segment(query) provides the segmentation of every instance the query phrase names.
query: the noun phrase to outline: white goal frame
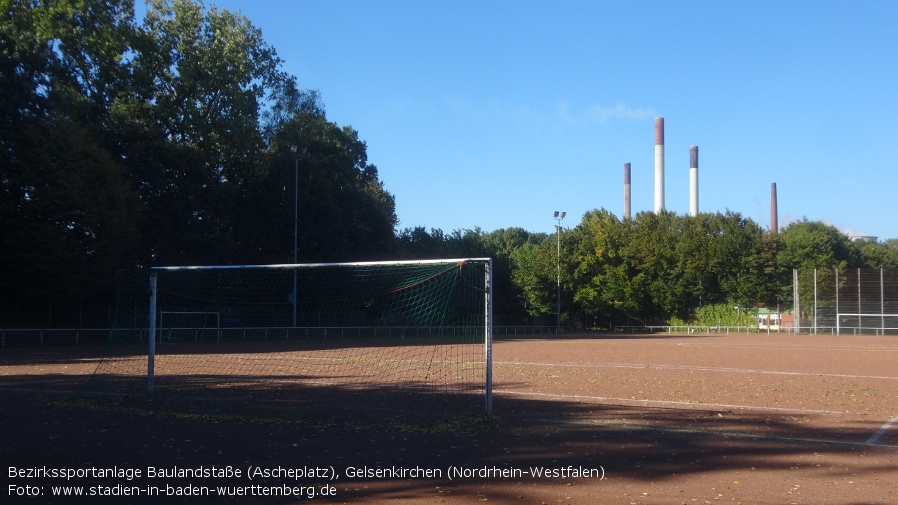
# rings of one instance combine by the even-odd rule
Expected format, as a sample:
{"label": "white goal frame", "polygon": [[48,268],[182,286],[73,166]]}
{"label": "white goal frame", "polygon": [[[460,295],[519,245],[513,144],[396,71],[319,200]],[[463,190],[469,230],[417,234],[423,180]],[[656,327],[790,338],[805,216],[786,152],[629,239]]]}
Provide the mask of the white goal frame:
{"label": "white goal frame", "polygon": [[836,313],[836,334],[841,336],[841,318],[844,317],[874,318],[878,318],[883,322],[878,330],[882,331],[884,333],[885,330],[898,330],[898,328],[886,328],[884,325],[884,318],[889,317],[893,317],[898,318],[898,314],[872,313]]}
{"label": "white goal frame", "polygon": [[149,340],[147,378],[147,393],[152,394],[155,390],[154,367],[155,363],[157,332],[157,298],[158,272],[165,271],[190,270],[273,269],[293,270],[311,268],[351,266],[370,266],[411,265],[474,262],[483,263],[485,271],[484,280],[484,350],[484,364],[485,368],[484,379],[485,411],[487,415],[492,415],[492,401],[493,325],[492,258],[456,258],[450,259],[366,262],[295,264],[251,265],[217,266],[177,266],[151,267],[149,283],[150,291],[148,329]]}

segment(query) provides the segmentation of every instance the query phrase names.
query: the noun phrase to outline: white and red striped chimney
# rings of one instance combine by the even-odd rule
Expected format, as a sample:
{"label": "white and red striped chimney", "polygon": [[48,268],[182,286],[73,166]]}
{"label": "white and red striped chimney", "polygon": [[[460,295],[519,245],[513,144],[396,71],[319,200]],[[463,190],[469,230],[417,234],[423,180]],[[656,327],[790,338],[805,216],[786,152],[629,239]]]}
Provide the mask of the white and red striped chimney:
{"label": "white and red striped chimney", "polygon": [[655,178],[654,209],[656,214],[665,210],[664,195],[664,120],[661,116],[655,119]]}
{"label": "white and red striped chimney", "polygon": [[690,214],[693,216],[697,216],[699,209],[698,182],[698,146],[690,146]]}
{"label": "white and red striped chimney", "polygon": [[624,205],[623,218],[627,220],[631,219],[631,163],[624,163]]}

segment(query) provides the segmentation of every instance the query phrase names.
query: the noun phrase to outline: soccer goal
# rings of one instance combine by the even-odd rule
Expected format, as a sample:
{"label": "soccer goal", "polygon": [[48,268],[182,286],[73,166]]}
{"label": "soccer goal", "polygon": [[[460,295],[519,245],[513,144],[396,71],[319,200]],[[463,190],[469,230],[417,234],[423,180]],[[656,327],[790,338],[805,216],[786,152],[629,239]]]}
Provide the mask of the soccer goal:
{"label": "soccer goal", "polygon": [[[147,284],[131,283],[138,292],[146,293],[146,391],[186,391],[206,395],[224,390],[253,393],[254,397],[288,389],[300,393],[325,392],[324,399],[346,391],[364,392],[355,398],[388,397],[410,392],[413,405],[425,397],[479,398],[487,413],[492,412],[492,318],[491,259],[485,258],[416,261],[232,266],[154,267],[143,273]],[[139,312],[127,303],[121,303],[123,315]]]}
{"label": "soccer goal", "polygon": [[854,313],[838,313],[836,319],[836,334],[839,335],[850,332],[853,334],[868,334],[873,333],[877,335],[895,334],[898,333],[898,314]]}

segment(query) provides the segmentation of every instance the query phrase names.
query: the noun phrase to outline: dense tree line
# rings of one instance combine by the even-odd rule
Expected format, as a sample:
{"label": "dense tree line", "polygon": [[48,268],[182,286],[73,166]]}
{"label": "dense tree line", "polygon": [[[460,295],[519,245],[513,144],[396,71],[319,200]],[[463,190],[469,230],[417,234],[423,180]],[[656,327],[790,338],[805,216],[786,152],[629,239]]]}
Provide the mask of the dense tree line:
{"label": "dense tree line", "polygon": [[617,324],[665,324],[706,319],[715,321],[741,313],[745,318],[741,324],[749,324],[754,308],[792,308],[793,269],[799,270],[802,299],[813,299],[813,269],[898,268],[898,238],[882,242],[855,242],[833,226],[804,219],[773,233],[737,212],[706,213],[693,217],[668,213],[639,212],[632,220],[622,220],[603,208],[586,212],[578,225],[551,235],[510,228],[487,232],[475,228],[446,234],[442,230],[408,229],[399,233],[400,249],[411,257],[490,256],[496,264],[497,320],[502,324],[555,324],[558,283],[560,278],[562,324],[581,328],[608,327]]}
{"label": "dense tree line", "polygon": [[390,255],[396,221],[394,197],[383,188],[376,166],[368,163],[365,144],[354,129],[328,122],[317,91],[299,89],[295,78],[283,72],[277,55],[245,17],[191,0],[150,0],[144,20],[135,22],[133,0],[2,0],[0,24],[0,223],[2,246],[0,292],[5,299],[86,299],[109,296],[115,272],[127,267],[158,264],[204,264],[286,262],[293,260],[294,189],[299,186],[299,256],[305,261],[337,261]]}
{"label": "dense tree line", "polygon": [[797,268],[802,276],[801,289],[811,289],[813,269],[880,268],[898,268],[898,238],[883,243],[855,242],[832,226],[806,220],[794,222],[775,234],[763,229],[758,224],[734,212],[700,214],[694,217],[668,213],[641,212],[630,220],[621,220],[604,209],[587,212],[577,226],[560,234],[561,250],[560,257],[553,240],[520,248],[513,253],[515,283],[522,291],[531,314],[554,314],[555,294],[551,287],[558,277],[557,264],[561,264],[562,308],[568,325],[589,327],[622,324],[630,317],[647,324],[664,324],[677,321],[692,322],[700,308],[718,305],[731,308],[742,307],[748,312],[758,307],[790,307],[792,302],[792,271]]}
{"label": "dense tree line", "polygon": [[420,227],[398,230],[394,196],[386,190],[357,130],[328,121],[319,92],[300,88],[296,78],[284,72],[278,55],[246,17],[192,0],[150,0],[143,20],[135,20],[133,0],[0,0],[0,302],[112,300],[116,272],[126,268],[165,264],[251,264],[291,262],[293,258],[294,214],[299,215],[297,256],[303,262],[486,256],[494,258],[498,322],[512,324],[554,321],[556,285],[560,276],[565,325],[602,326],[630,317],[654,322],[690,318],[699,308],[723,303],[748,307],[790,300],[792,268],[872,266],[898,268],[898,242],[856,243],[824,223],[800,221],[773,235],[735,212],[687,217],[666,213],[642,213],[624,222],[605,210],[588,211],[577,226],[552,235],[511,228],[487,232],[476,228],[450,232]]}

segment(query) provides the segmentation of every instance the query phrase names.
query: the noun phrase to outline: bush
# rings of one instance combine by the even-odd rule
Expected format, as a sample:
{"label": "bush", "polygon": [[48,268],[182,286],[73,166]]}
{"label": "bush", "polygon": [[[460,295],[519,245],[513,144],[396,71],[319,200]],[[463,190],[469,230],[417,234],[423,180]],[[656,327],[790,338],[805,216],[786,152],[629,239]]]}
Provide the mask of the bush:
{"label": "bush", "polygon": [[701,326],[751,326],[755,324],[755,318],[753,310],[741,310],[736,308],[729,304],[714,304],[702,306],[697,310],[693,319],[693,324]]}

